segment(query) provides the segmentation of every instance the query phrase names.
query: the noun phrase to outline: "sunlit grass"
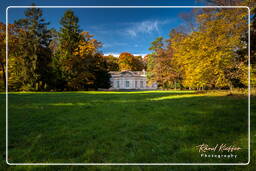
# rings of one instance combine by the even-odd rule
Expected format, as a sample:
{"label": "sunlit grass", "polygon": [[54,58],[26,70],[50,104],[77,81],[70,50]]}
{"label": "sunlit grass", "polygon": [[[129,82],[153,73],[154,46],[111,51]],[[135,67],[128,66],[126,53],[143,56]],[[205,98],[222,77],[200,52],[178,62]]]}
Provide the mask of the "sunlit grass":
{"label": "sunlit grass", "polygon": [[171,95],[159,97],[148,99],[151,100],[161,100],[174,99],[189,98],[194,97],[209,96],[206,94],[187,94],[185,95]]}
{"label": "sunlit grass", "polygon": [[[247,162],[247,124],[248,118],[247,107],[247,99],[246,95],[242,96],[233,95],[229,97],[229,92],[200,93],[193,91],[148,91],[126,92],[94,91],[87,92],[39,92],[18,92],[9,94],[9,162],[120,162],[164,162]],[[195,146],[201,143],[207,143],[211,145],[218,143],[234,144],[242,147],[243,150],[238,154],[242,157],[235,160],[203,159],[199,156]],[[1,107],[4,108],[4,98],[2,98]],[[5,145],[3,142],[0,147],[4,151]]]}
{"label": "sunlit grass", "polygon": [[[190,93],[194,93],[197,91],[191,90],[187,90],[183,91],[177,90],[154,90],[130,91],[124,90],[122,91],[73,91],[55,92],[42,92],[26,91],[12,92],[8,92],[8,94],[53,94],[51,93],[60,94],[64,94],[75,93],[82,94],[80,93],[87,94],[136,94],[153,93],[185,93],[183,94]],[[5,94],[5,92],[0,92],[1,94]]]}

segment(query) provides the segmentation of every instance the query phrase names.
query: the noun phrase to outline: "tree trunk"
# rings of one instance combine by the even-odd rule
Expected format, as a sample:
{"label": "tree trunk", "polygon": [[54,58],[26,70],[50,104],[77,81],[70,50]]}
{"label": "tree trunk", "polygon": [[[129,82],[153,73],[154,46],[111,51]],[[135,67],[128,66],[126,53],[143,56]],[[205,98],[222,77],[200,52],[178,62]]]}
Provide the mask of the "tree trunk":
{"label": "tree trunk", "polygon": [[230,93],[232,93],[233,89],[233,86],[231,82],[229,88],[230,89]]}
{"label": "tree trunk", "polygon": [[2,69],[3,75],[4,86],[6,89],[6,79],[5,68],[3,63],[0,63]]}

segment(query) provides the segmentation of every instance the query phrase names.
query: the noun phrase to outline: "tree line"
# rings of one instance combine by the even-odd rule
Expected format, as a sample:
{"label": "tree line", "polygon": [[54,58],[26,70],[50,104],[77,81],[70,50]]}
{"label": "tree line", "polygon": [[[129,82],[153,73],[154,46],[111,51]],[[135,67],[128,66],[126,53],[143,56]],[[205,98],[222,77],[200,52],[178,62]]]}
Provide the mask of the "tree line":
{"label": "tree line", "polygon": [[[165,39],[161,37],[156,38],[149,49],[153,52],[146,56],[147,60],[147,76],[151,82],[157,82],[160,87],[165,88],[180,88],[195,89],[199,90],[204,89],[219,89],[246,88],[248,85],[248,10],[245,8],[224,9],[207,9],[193,10],[193,13],[187,14],[183,14],[183,18],[187,23],[185,27],[171,30],[169,34],[169,38]],[[256,43],[256,10],[252,7],[251,30],[251,56],[250,60],[251,64],[251,85],[256,86],[256,70],[255,66],[256,60],[256,55],[255,51]],[[246,1],[239,1],[239,5],[246,5]],[[225,1],[210,1],[217,3],[225,3]]]}
{"label": "tree line", "polygon": [[[16,21],[8,26],[8,87],[9,91],[28,91],[71,90],[85,90],[103,88],[110,88],[109,77],[110,79],[109,71],[134,70],[143,70],[145,65],[141,56],[134,56],[127,52],[121,53],[119,58],[110,55],[105,57],[99,50],[103,44],[97,40],[88,32],[81,30],[79,26],[79,19],[72,10],[67,10],[64,15],[60,20],[60,27],[59,31],[47,28],[50,23],[44,20],[42,9],[35,8],[30,8],[25,11],[25,17]],[[5,71],[6,67],[5,54],[5,33],[6,25],[0,22],[0,37],[1,35],[0,49],[1,85],[0,89],[4,90],[6,74]]]}
{"label": "tree line", "polygon": [[[79,26],[79,19],[72,10],[67,10],[59,21],[61,26],[59,30],[49,29],[49,22],[46,22],[41,9],[35,7],[25,10],[25,17],[16,21],[8,26],[8,89],[11,91],[42,91],[85,90],[103,88],[110,88],[109,77],[110,79],[109,71],[121,71],[128,70],[137,71],[146,70],[149,83],[157,83],[159,88],[206,89],[231,89],[237,87],[246,88],[248,84],[247,69],[248,71],[248,32],[247,9],[206,9],[194,10],[190,14],[185,13],[181,14],[186,24],[182,27],[171,30],[168,38],[159,37],[154,40],[149,49],[153,52],[143,57],[139,56],[135,56],[127,52],[122,52],[118,58],[111,55],[104,56],[100,49],[103,44],[97,40],[88,32],[81,30]],[[254,5],[251,11],[251,67],[251,85],[256,86],[256,10]],[[0,23],[0,89],[4,90],[6,73],[5,72],[6,65],[5,56],[5,24]],[[220,3],[226,5],[226,1],[217,1],[211,0],[211,3]],[[238,5],[247,5],[245,1],[237,1]]]}

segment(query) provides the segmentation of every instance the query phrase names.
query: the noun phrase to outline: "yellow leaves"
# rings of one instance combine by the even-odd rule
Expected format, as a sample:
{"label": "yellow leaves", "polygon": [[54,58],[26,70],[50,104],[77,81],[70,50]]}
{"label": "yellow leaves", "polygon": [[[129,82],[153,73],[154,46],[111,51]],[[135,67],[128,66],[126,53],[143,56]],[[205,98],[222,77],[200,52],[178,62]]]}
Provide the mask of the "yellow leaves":
{"label": "yellow leaves", "polygon": [[203,13],[197,16],[197,22],[202,23],[200,22],[204,22],[208,17],[209,19],[209,15],[205,13]]}
{"label": "yellow leaves", "polygon": [[[244,16],[244,11],[234,10],[221,10],[217,12],[213,11],[206,12],[197,16],[197,20],[200,26],[198,30],[191,33],[181,39],[178,39],[179,35],[172,35],[173,40],[170,40],[172,49],[174,50],[174,62],[182,68],[183,74],[183,85],[190,87],[194,87],[207,85],[208,86],[215,85],[221,87],[230,85],[230,79],[237,77],[243,82],[243,78],[247,78],[241,73],[245,73],[241,66],[237,67],[235,59],[236,55],[236,50],[243,46],[241,40],[241,36],[246,32],[246,20],[240,16]],[[234,73],[234,68],[239,71]]]}
{"label": "yellow leaves", "polygon": [[74,54],[77,55],[83,56],[87,54],[91,54],[95,52],[97,49],[92,42],[80,42],[78,49],[75,50]]}
{"label": "yellow leaves", "polygon": [[89,54],[94,54],[98,51],[97,50],[101,45],[102,44],[95,39],[92,39],[93,35],[90,35],[89,32],[82,32],[81,34],[82,38],[83,39],[79,41],[79,44],[77,49],[75,49],[74,54],[75,55],[79,55],[81,57],[85,56]]}
{"label": "yellow leaves", "polygon": [[121,53],[119,57],[119,62],[118,60],[120,70],[124,71],[125,70],[133,70],[133,64],[134,66],[133,60],[134,62],[134,56],[131,54],[127,52],[122,52],[124,53]]}
{"label": "yellow leaves", "polygon": [[89,32],[88,32],[85,31],[81,33],[81,36],[85,38],[87,40],[92,38],[93,36],[94,35],[90,35]]}

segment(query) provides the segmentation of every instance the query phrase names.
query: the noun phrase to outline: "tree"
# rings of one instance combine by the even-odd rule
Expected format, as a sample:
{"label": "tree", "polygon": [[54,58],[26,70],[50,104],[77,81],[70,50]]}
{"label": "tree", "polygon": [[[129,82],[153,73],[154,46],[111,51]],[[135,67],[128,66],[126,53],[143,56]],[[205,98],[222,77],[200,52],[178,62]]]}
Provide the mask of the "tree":
{"label": "tree", "polygon": [[81,35],[81,39],[77,48],[77,49],[74,50],[74,54],[72,56],[69,60],[67,65],[67,69],[71,78],[68,82],[68,87],[72,90],[87,90],[90,88],[98,89],[99,88],[109,88],[110,85],[109,80],[110,76],[107,69],[107,64],[105,60],[101,54],[99,53],[98,49],[101,45],[102,44],[95,39],[93,39],[93,35],[91,35],[87,32],[82,32]]}
{"label": "tree", "polygon": [[142,62],[142,57],[137,57],[136,55],[136,57],[131,54],[127,52],[122,52],[124,53],[121,53],[118,60],[119,68],[122,71],[128,70],[133,71],[140,71],[144,69],[143,60]]}
{"label": "tree", "polygon": [[72,78],[73,80],[72,74],[70,68],[70,62],[74,57],[75,59],[75,51],[77,50],[82,38],[80,32],[81,34],[81,31],[78,24],[79,20],[75,15],[73,11],[71,10],[67,10],[64,14],[60,21],[61,26],[60,31],[58,35],[58,43],[59,41],[58,49],[54,56],[55,75],[56,75],[58,81],[56,83],[56,87],[60,89],[69,89],[68,84],[68,83]]}
{"label": "tree", "polygon": [[174,59],[177,64],[182,67],[183,75],[183,84],[187,87],[196,88],[211,87],[209,88],[222,87],[227,87],[231,88],[237,85],[240,86],[245,86],[247,78],[246,75],[246,60],[241,60],[237,54],[237,51],[246,45],[240,41],[242,33],[246,30],[246,10],[232,9],[227,10],[223,9],[224,10],[209,10],[197,16],[198,25],[198,31],[195,31],[188,35],[175,37],[171,40],[171,46],[174,51]]}
{"label": "tree", "polygon": [[5,51],[6,53],[5,49],[6,45],[5,42],[6,38],[5,40],[6,35],[5,32],[6,27],[4,23],[0,23],[0,69],[1,67],[0,72],[2,72],[1,76],[3,81],[3,86],[0,86],[0,89],[5,88],[6,82],[5,64],[6,60],[5,62]]}
{"label": "tree", "polygon": [[[21,87],[22,83],[22,81],[20,78],[21,71],[20,69],[25,66],[20,65],[22,64],[22,59],[20,55],[21,49],[19,45],[18,35],[20,31],[15,24],[8,24],[8,75],[8,89],[11,90],[16,90]],[[4,88],[6,84],[6,72],[5,74],[6,66],[6,31],[6,26],[4,23],[0,23],[0,73],[2,72],[1,76],[3,84],[2,88],[0,85],[0,89]]]}
{"label": "tree", "polygon": [[50,69],[51,57],[51,52],[49,46],[51,40],[51,36],[50,31],[47,27],[49,25],[42,17],[42,9],[37,8],[33,7],[25,10],[25,18],[15,21],[15,25],[19,30],[17,37],[18,37],[18,43],[17,45],[19,49],[19,54],[16,54],[17,57],[18,55],[21,59],[14,62],[20,61],[17,65],[21,65],[19,67],[20,73],[16,76],[20,77],[18,79],[22,80],[22,85],[23,89],[27,90],[42,90],[46,88],[49,81],[50,74],[49,73]]}
{"label": "tree", "polygon": [[113,56],[114,55],[110,55],[106,56],[103,56],[103,57],[105,60],[107,64],[108,71],[119,71],[118,58]]}
{"label": "tree", "polygon": [[135,69],[136,71],[140,71],[145,70],[146,67],[144,62],[142,56],[134,56],[134,61]]}
{"label": "tree", "polygon": [[107,61],[103,58],[102,54],[98,54],[100,53],[96,54],[96,66],[94,70],[94,74],[96,75],[96,79],[94,84],[94,88],[96,89],[101,88],[110,88],[110,73],[109,75],[108,70]]}
{"label": "tree", "polygon": [[192,10],[188,12],[184,12],[180,14],[180,18],[184,21],[185,21],[184,25],[179,26],[179,30],[183,30],[183,32],[190,33],[188,32],[196,31],[197,27],[196,20],[196,16],[203,10],[195,8],[193,9]]}
{"label": "tree", "polygon": [[61,26],[62,26],[60,30],[59,35],[60,46],[62,58],[66,59],[72,56],[76,48],[77,50],[79,43],[79,42],[81,39],[81,34],[80,36],[81,31],[79,28],[78,21],[79,23],[79,18],[75,16],[73,11],[71,10],[67,10],[64,14],[60,21]]}
{"label": "tree", "polygon": [[[251,51],[250,56],[252,69],[251,70],[251,83],[252,87],[255,87],[256,85],[256,8],[254,5],[254,9],[253,7],[251,11],[252,13],[251,28],[250,39]],[[243,52],[246,53],[248,52]],[[245,50],[247,50],[246,48]]]}
{"label": "tree", "polygon": [[149,82],[152,83],[157,82],[159,87],[166,88],[176,88],[178,80],[179,80],[177,72],[173,62],[173,54],[172,50],[169,46],[169,45],[165,43],[162,37],[158,37],[155,41],[152,42],[152,46],[149,49],[153,51],[152,54],[148,55],[147,58],[147,77],[149,78]]}
{"label": "tree", "polygon": [[[206,0],[204,1],[211,4],[220,5],[227,5],[225,6],[232,5],[249,6],[251,9],[251,17],[252,15],[251,24],[251,37],[250,35],[251,43],[251,54],[250,58],[251,62],[251,74],[252,72],[251,79],[251,85],[254,86],[256,85],[255,74],[256,76],[256,67],[255,69],[256,56],[255,51],[256,53],[256,41],[255,37],[256,35],[255,26],[256,28],[255,16],[256,12],[255,7],[255,2],[250,0]],[[241,42],[245,42],[247,46],[238,50],[237,52],[240,58],[248,58],[248,31],[246,30],[241,36]]]}
{"label": "tree", "polygon": [[162,50],[163,52],[164,46],[164,41],[163,37],[157,37],[159,38],[155,38],[157,39],[155,40],[150,44],[152,44],[150,48],[148,49],[154,52],[155,53],[161,53]]}
{"label": "tree", "polygon": [[254,64],[255,66],[256,62],[256,8],[255,6],[252,10],[252,17],[253,15],[251,22],[251,32],[250,36],[252,37],[250,37],[251,41],[251,62],[255,68]]}
{"label": "tree", "polygon": [[150,58],[150,54],[146,54],[148,55],[145,55],[143,59],[142,59],[145,70],[148,70],[147,65],[148,67],[148,62]]}
{"label": "tree", "polygon": [[162,56],[165,50],[164,47],[163,37],[157,37],[151,44],[151,48],[150,46],[149,50],[153,51],[152,54],[148,54],[146,57],[147,61],[147,77],[149,81],[149,83],[158,82],[159,85],[159,81],[156,78],[158,73],[157,73],[155,68],[156,64],[156,59],[158,56]]}
{"label": "tree", "polygon": [[202,1],[206,1],[208,3],[216,5],[225,6],[231,6],[240,5],[240,3],[244,0],[200,0]]}

